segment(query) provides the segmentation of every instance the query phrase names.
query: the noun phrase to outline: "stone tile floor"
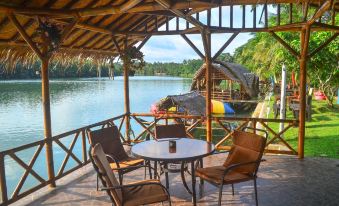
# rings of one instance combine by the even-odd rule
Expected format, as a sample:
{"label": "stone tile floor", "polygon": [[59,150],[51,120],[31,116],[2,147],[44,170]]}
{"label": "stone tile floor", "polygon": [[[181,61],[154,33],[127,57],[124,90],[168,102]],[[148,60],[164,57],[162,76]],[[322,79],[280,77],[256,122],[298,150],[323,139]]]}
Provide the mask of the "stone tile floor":
{"label": "stone tile floor", "polygon": [[[259,205],[275,206],[307,206],[319,205],[330,206],[339,206],[339,159],[315,158],[307,158],[300,160],[293,156],[267,155],[263,157],[268,161],[262,163],[258,173],[258,191]],[[111,205],[110,201],[105,192],[97,192],[95,188],[96,182],[96,176],[94,171],[92,165],[88,165],[56,183],[59,185],[55,190],[48,189],[42,190],[12,205],[44,205],[48,206],[61,205]],[[235,185],[235,195],[232,197],[231,186],[225,186],[223,194],[223,205],[255,205],[253,187],[253,181],[248,182]],[[192,205],[191,201],[191,197],[182,186],[180,176],[174,173],[170,175],[170,192],[173,205]],[[218,189],[207,183],[205,183],[204,195],[200,200],[198,196],[198,205],[217,205]],[[204,158],[204,166],[221,164],[225,158],[225,154],[219,154]],[[124,182],[134,181],[143,179],[143,169],[130,173],[125,176]],[[164,183],[163,176],[161,181]]]}

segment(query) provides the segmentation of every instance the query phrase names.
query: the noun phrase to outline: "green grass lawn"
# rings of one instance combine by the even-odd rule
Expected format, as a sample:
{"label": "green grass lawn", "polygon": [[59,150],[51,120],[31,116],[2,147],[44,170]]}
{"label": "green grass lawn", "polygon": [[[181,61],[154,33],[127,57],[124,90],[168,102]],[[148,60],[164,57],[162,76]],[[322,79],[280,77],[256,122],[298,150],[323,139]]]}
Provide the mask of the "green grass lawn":
{"label": "green grass lawn", "polygon": [[[325,101],[320,101],[312,100],[312,120],[306,123],[305,148],[305,156],[317,156],[335,158],[339,158],[339,105],[337,105],[333,108],[328,107]],[[290,143],[293,148],[297,148],[298,140],[298,128],[290,128],[285,134],[285,139]],[[273,129],[277,132],[278,124],[269,124]],[[287,110],[287,118],[293,118],[291,111]],[[269,117],[273,118],[273,110]]]}

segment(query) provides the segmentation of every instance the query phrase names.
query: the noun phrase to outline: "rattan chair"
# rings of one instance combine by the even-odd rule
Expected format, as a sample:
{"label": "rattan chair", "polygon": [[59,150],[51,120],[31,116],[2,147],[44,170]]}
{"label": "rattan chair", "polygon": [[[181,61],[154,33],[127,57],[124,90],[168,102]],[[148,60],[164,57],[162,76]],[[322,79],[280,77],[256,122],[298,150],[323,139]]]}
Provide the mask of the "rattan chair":
{"label": "rattan chair", "polygon": [[170,195],[165,187],[161,184],[159,180],[146,180],[135,182],[128,184],[124,185],[120,185],[115,176],[113,170],[112,170],[101,145],[99,143],[91,148],[90,157],[92,161],[94,168],[102,182],[103,186],[102,190],[106,191],[112,201],[113,205],[120,206],[132,206],[143,205],[168,201],[171,206]]}
{"label": "rattan chair", "polygon": [[222,191],[224,185],[231,184],[232,188],[232,193],[234,196],[234,189],[233,184],[247,181],[252,180],[254,181],[255,199],[257,206],[258,204],[257,191],[257,185],[256,181],[258,168],[262,159],[263,152],[266,145],[266,138],[253,133],[235,130],[234,133],[233,144],[229,153],[226,160],[223,165],[203,168],[197,168],[195,174],[203,180],[205,180],[215,186],[219,187],[219,196],[218,205],[221,205]]}
{"label": "rattan chair", "polygon": [[[143,167],[145,163],[143,159],[140,159],[128,156],[126,152],[120,139],[120,134],[116,126],[111,126],[113,127],[104,128],[97,130],[93,131],[89,130],[87,132],[90,145],[93,146],[99,143],[102,145],[104,153],[106,154],[111,168],[112,169],[117,171],[119,175],[119,181],[121,185],[123,180],[123,175],[139,168],[135,166]],[[149,167],[149,172],[151,177],[151,168]],[[149,166],[149,163],[147,161],[146,165]],[[146,175],[146,167],[145,169],[145,177]],[[97,182],[97,190],[98,188],[98,180]]]}

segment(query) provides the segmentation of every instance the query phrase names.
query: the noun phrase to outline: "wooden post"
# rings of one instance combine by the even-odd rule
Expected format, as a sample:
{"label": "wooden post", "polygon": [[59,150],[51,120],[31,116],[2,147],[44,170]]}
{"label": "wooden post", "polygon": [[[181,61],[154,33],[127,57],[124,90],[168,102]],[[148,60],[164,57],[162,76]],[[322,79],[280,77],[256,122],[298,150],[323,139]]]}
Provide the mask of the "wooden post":
{"label": "wooden post", "polygon": [[307,25],[306,27],[302,29],[301,34],[301,54],[299,62],[300,62],[300,89],[299,93],[300,99],[299,122],[298,146],[298,157],[301,159],[305,158],[304,157],[304,149],[305,129],[305,125],[306,103],[306,79],[307,61],[307,57],[308,47],[310,35],[310,26]]}
{"label": "wooden post", "polygon": [[49,62],[49,58],[43,58],[42,60],[41,58],[42,65],[41,69],[42,89],[42,100],[43,106],[44,128],[44,136],[46,140],[46,156],[47,162],[48,178],[50,181],[50,187],[54,188],[56,186],[54,178],[55,177],[54,170],[53,152],[52,149],[52,133],[51,122],[50,101],[49,79],[49,73],[48,68]]}
{"label": "wooden post", "polygon": [[[123,61],[124,79],[124,93],[125,105],[124,109],[126,114],[125,122],[126,126],[125,124],[126,134],[125,132],[127,142],[130,142],[130,134],[129,136],[130,128],[130,109],[129,90],[129,68],[127,64],[127,62]],[[126,52],[128,44],[128,41],[127,36],[124,43],[124,51],[122,52]]]}
{"label": "wooden post", "polygon": [[1,199],[3,204],[6,205],[6,203],[3,203],[8,201],[7,186],[6,182],[5,165],[4,155],[0,154],[0,187]]}
{"label": "wooden post", "polygon": [[211,34],[210,32],[206,32],[205,28],[202,32],[202,36],[204,45],[205,53],[205,59],[206,69],[205,73],[206,83],[206,98],[205,96],[206,102],[206,138],[207,142],[211,142],[212,140],[212,122],[211,97],[211,74],[212,70],[211,45]]}
{"label": "wooden post", "polygon": [[[44,39],[45,43],[43,44],[42,53],[37,46],[32,40],[20,23],[16,18],[14,14],[11,13],[7,15],[15,26],[22,37],[40,59],[42,63],[41,71],[42,85],[42,97],[44,125],[44,137],[46,141],[46,157],[47,163],[48,179],[50,183],[49,186],[53,188],[56,187],[55,180],[53,155],[52,146],[52,136],[51,121],[50,102],[49,81],[48,68],[49,62],[49,58],[47,52],[48,51],[46,38]],[[65,35],[67,37],[67,31]]]}

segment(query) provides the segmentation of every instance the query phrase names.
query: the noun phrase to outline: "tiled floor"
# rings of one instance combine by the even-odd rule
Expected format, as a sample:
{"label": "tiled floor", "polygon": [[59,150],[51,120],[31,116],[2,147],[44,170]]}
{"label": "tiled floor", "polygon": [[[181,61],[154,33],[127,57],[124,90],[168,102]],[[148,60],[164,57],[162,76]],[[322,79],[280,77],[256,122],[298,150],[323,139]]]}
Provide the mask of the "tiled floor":
{"label": "tiled floor", "polygon": [[[300,160],[293,156],[265,156],[266,162],[262,163],[258,175],[258,183],[259,205],[276,206],[274,205],[290,206],[309,206],[314,205],[339,206],[339,160],[322,158],[307,158]],[[58,187],[53,190],[45,190],[16,203],[15,205],[97,205],[111,205],[109,198],[104,192],[97,192],[95,188],[96,175],[90,164],[89,166],[75,172],[70,176],[58,183]],[[254,205],[253,182],[248,182],[235,185],[235,195],[232,196],[230,186],[225,186],[223,194],[223,205]],[[178,174],[170,174],[170,191],[173,205],[192,205],[191,201],[191,196],[187,193],[182,185]],[[216,188],[206,183],[203,198],[198,199],[198,205],[216,205],[218,193]],[[204,166],[221,164],[225,157],[224,153],[204,158]],[[143,171],[142,169],[125,176],[125,182],[143,179]]]}

